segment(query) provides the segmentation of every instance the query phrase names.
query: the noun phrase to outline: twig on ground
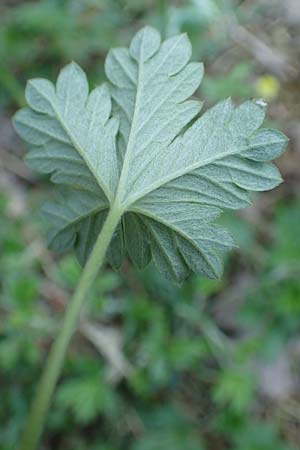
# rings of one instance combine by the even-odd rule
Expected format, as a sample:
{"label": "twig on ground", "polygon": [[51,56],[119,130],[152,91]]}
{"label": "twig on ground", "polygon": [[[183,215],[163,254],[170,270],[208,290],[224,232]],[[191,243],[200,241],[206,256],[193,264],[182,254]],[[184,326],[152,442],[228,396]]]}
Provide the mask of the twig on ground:
{"label": "twig on ground", "polygon": [[226,21],[226,26],[228,34],[235,43],[244,48],[253,55],[253,56],[260,64],[271,72],[277,75],[280,79],[284,81],[295,78],[298,74],[298,70],[292,62],[291,62],[289,57],[270,47],[258,37],[254,35],[249,31],[238,23],[235,17],[229,16]]}

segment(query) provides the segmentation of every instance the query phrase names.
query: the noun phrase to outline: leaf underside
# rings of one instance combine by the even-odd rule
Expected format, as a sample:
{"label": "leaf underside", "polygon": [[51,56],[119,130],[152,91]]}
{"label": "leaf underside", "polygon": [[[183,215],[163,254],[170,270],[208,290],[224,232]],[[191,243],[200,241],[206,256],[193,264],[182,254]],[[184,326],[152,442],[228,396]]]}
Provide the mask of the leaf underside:
{"label": "leaf underside", "polygon": [[189,62],[191,55],[191,45],[186,35],[173,37],[161,43],[160,35],[154,28],[146,27],[136,34],[129,47],[110,50],[105,63],[108,82],[90,92],[85,74],[75,62],[67,66],[61,72],[55,85],[44,79],[33,79],[28,82],[26,92],[28,107],[19,111],[15,117],[15,129],[30,146],[26,160],[32,168],[42,173],[50,174],[52,181],[60,185],[58,197],[45,205],[44,212],[51,227],[49,238],[50,247],[56,251],[65,251],[74,248],[81,264],[85,263],[107,215],[117,196],[123,207],[123,214],[107,254],[108,259],[113,267],[118,268],[127,254],[137,267],[144,268],[152,258],[162,274],[179,283],[193,271],[211,278],[219,277],[222,271],[222,254],[234,244],[228,233],[214,222],[223,209],[238,209],[250,205],[249,192],[270,190],[281,182],[279,171],[270,161],[282,154],[288,141],[283,134],[275,130],[261,128],[265,115],[265,109],[262,101],[248,101],[235,108],[230,100],[223,101],[200,116],[201,102],[191,98],[199,86],[203,75],[203,64]]}

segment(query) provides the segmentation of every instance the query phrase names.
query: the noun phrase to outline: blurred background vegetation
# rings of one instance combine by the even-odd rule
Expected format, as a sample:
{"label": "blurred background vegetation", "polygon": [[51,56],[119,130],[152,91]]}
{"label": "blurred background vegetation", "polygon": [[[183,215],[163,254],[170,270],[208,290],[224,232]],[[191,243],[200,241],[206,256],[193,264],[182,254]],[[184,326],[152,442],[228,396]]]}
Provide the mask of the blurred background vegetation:
{"label": "blurred background vegetation", "polygon": [[46,0],[36,1],[2,0],[0,8],[0,275],[0,450],[15,450],[22,425],[46,356],[59,327],[64,308],[80,275],[80,267],[72,255],[59,256],[49,253],[45,244],[45,226],[38,213],[39,204],[52,193],[48,180],[30,172],[21,160],[25,150],[12,129],[11,116],[24,102],[24,86],[27,78],[47,76],[54,81],[60,67],[71,60],[78,62],[87,71],[92,87],[102,81],[105,54],[111,46],[127,45],[134,32],[146,23],[156,26],[166,36],[186,31],[193,42],[194,59],[205,62],[206,77],[199,92],[207,107],[230,95],[237,103],[249,97],[264,97],[269,103],[268,119],[290,137],[289,152],[278,162],[286,182],[273,191],[253,198],[253,206],[237,214],[226,214],[223,220],[235,236],[239,248],[226,260],[224,277],[219,281],[211,281],[195,276],[181,287],[172,286],[150,267],[141,274],[125,263],[119,275],[108,268],[98,277],[78,332],[73,340],[49,417],[42,450],[300,450],[300,101],[300,0],[173,0]]}

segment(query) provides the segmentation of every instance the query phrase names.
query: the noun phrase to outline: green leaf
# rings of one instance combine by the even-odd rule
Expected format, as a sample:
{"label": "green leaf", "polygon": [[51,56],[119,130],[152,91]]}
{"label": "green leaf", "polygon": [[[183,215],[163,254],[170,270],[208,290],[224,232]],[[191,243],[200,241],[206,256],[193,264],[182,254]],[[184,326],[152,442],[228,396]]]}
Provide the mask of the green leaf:
{"label": "green leaf", "polygon": [[203,66],[199,63],[190,63],[191,45],[185,33],[162,42],[159,33],[154,28],[144,27],[133,39],[129,47],[110,50],[105,63],[105,69],[109,83],[96,88],[89,94],[87,80],[81,69],[73,63],[62,70],[55,86],[46,80],[36,79],[29,82],[25,93],[30,109],[20,110],[15,119],[16,130],[31,145],[27,160],[31,166],[41,172],[51,174],[51,180],[62,185],[62,193],[59,199],[47,204],[45,211],[52,228],[50,235],[50,246],[56,250],[65,250],[74,247],[81,264],[85,263],[106,218],[109,208],[117,208],[121,220],[106,256],[114,268],[119,268],[126,253],[137,267],[144,268],[152,258],[162,273],[179,283],[193,271],[212,278],[219,277],[222,271],[222,253],[234,244],[226,231],[214,223],[223,209],[237,209],[250,205],[249,191],[261,191],[275,188],[281,181],[279,170],[269,162],[282,153],[286,145],[287,138],[275,130],[261,129],[265,114],[263,101],[249,101],[235,108],[230,100],[223,101],[200,116],[201,102],[191,98],[203,78]]}
{"label": "green leaf", "polygon": [[98,415],[103,412],[114,408],[116,400],[112,391],[107,386],[101,376],[96,376],[86,376],[79,379],[74,378],[62,384],[59,388],[57,394],[57,403],[62,407],[66,409],[70,409],[75,417],[78,423],[87,423],[94,419]]}

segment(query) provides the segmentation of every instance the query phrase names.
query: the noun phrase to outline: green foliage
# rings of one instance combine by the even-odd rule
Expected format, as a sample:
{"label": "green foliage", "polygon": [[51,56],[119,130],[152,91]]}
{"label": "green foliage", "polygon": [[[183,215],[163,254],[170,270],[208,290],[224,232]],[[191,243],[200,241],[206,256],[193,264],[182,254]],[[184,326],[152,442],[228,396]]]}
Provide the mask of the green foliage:
{"label": "green foliage", "polygon": [[92,375],[75,379],[70,379],[59,387],[57,394],[57,405],[63,411],[71,410],[77,422],[81,424],[89,423],[90,422],[103,412],[109,413],[115,406],[114,393],[106,385],[104,377],[96,373],[92,373]]}
{"label": "green foliage", "polygon": [[203,94],[210,102],[214,102],[231,97],[235,99],[253,97],[254,95],[254,89],[251,83],[250,78],[253,72],[253,67],[247,63],[240,63],[235,67],[224,77],[224,75],[216,77],[208,76],[204,79],[201,90]]}
{"label": "green foliage", "polygon": [[235,411],[242,414],[246,410],[251,407],[252,401],[254,397],[255,381],[255,374],[250,370],[245,370],[238,367],[233,367],[221,373],[217,383],[214,395],[215,400],[220,404],[227,405]]}
{"label": "green foliage", "polygon": [[226,433],[232,440],[232,450],[290,450],[289,446],[285,444],[278,434],[274,424],[266,423],[262,421],[254,420],[249,417],[244,415],[240,417],[230,414],[228,414],[221,419],[221,428],[224,427]]}
{"label": "green foliage", "polygon": [[184,449],[189,450],[202,450],[203,448],[200,438],[195,429],[186,420],[176,408],[161,408],[161,410],[156,413],[154,417],[149,417],[153,427],[152,431],[146,435],[141,437],[133,447],[133,450],[150,450],[154,449],[161,450],[170,450],[168,449],[180,450]]}
{"label": "green foliage", "polygon": [[272,249],[269,255],[270,266],[275,269],[279,264],[279,270],[289,267],[296,271],[299,267],[299,258],[300,238],[298,230],[299,229],[300,211],[300,204],[298,200],[295,204],[291,204],[289,208],[285,205],[281,205],[276,212],[274,219],[274,238],[277,243],[276,247]]}
{"label": "green foliage", "polygon": [[288,450],[288,448],[281,440],[278,436],[275,428],[273,425],[257,423],[254,422],[246,427],[243,431],[235,440],[235,450]]}
{"label": "green foliage", "polygon": [[[241,293],[247,301],[240,308],[237,318],[239,326],[251,331],[247,338],[230,345],[212,316],[211,305],[226,292],[226,286],[232,284],[228,270],[222,283],[193,277],[181,288],[175,287],[163,278],[151,266],[140,274],[129,268],[124,277],[108,270],[97,282],[92,296],[96,306],[89,311],[89,319],[120,323],[124,340],[124,353],[135,369],[119,386],[111,386],[106,380],[106,362],[88,345],[77,339],[69,356],[48,423],[46,439],[59,450],[117,450],[121,448],[161,448],[165,450],[176,448],[216,450],[206,432],[207,428],[218,438],[221,450],[226,445],[235,450],[264,450],[269,447],[275,450],[295,450],[280,439],[276,422],[270,423],[256,414],[258,380],[249,369],[249,363],[255,359],[269,360],[286,351],[288,338],[296,336],[298,328],[297,314],[286,305],[286,295],[293,296],[293,290],[299,289],[299,278],[294,276],[291,264],[295,252],[300,251],[293,231],[299,206],[297,201],[278,206],[274,211],[273,238],[267,253],[282,255],[281,260],[286,261],[285,284],[277,275],[278,258],[272,262],[268,257],[257,264],[257,285],[252,287],[253,293]],[[15,448],[37,377],[48,349],[48,340],[56,334],[58,323],[57,314],[50,315],[44,302],[38,301],[42,294],[39,289],[44,281],[37,254],[27,252],[26,237],[27,217],[17,221],[13,226],[7,211],[7,202],[2,195],[0,254],[0,262],[5,271],[1,276],[1,300],[0,367],[1,379],[4,387],[0,408],[1,450],[11,450]],[[68,255],[61,259],[55,270],[55,279],[65,290],[74,289],[80,269],[74,257]],[[18,289],[13,288],[14,280],[27,278],[34,281],[25,305],[20,302]],[[251,245],[260,257],[264,246],[254,236]],[[242,232],[239,242],[244,250],[249,238]],[[284,247],[280,238],[284,228]],[[239,218],[240,226],[247,225]],[[134,432],[128,427],[128,423],[134,427]],[[285,304],[285,315],[281,312]],[[212,388],[207,387],[208,380]]]}
{"label": "green foliage", "polygon": [[[96,280],[87,314],[89,321],[118,327],[123,339],[122,351],[134,370],[115,385],[109,384],[110,363],[79,333],[73,341],[53,408],[49,416],[43,446],[38,450],[129,450],[133,449],[264,450],[298,450],[299,436],[298,427],[299,407],[296,396],[292,395],[294,416],[286,414],[290,398],[273,402],[260,395],[260,379],[254,368],[289,357],[291,345],[299,340],[299,218],[300,207],[296,176],[281,190],[262,198],[262,209],[257,204],[243,216],[227,212],[220,223],[234,235],[239,250],[227,257],[222,281],[210,280],[194,275],[181,287],[174,286],[149,264],[145,270],[137,272],[126,262],[119,273],[108,269]],[[146,23],[160,26],[166,37],[187,31],[193,45],[194,60],[205,60],[207,73],[201,85],[201,94],[209,104],[229,96],[241,103],[254,93],[255,73],[261,73],[261,67],[243,51],[231,52],[230,39],[226,33],[224,15],[233,14],[250,30],[253,21],[257,30],[264,26],[263,9],[270,17],[270,8],[260,2],[204,0],[178,1],[42,0],[37,2],[3,1],[0,8],[0,106],[10,112],[24,103],[22,83],[36,74],[53,80],[59,68],[73,58],[87,69],[90,87],[94,88],[104,77],[104,56],[111,46],[125,45],[137,28]],[[58,331],[63,304],[59,291],[46,292],[49,282],[59,285],[66,298],[77,284],[82,268],[71,254],[53,260],[39,244],[44,231],[31,213],[18,218],[9,213],[15,207],[10,185],[1,183],[0,206],[0,371],[1,392],[0,413],[0,450],[15,450],[34,390],[50,346]],[[25,190],[31,206],[37,202],[35,181],[25,182],[16,177],[13,181],[13,188]],[[39,181],[39,197],[49,197],[47,180],[43,177]],[[291,361],[296,379],[299,372],[299,359],[292,354]],[[279,36],[275,26],[276,42],[286,35],[285,28],[280,28]],[[168,2],[164,18],[158,12]],[[273,118],[283,108],[279,100]],[[223,49],[229,50],[223,65]],[[291,110],[288,100],[283,110]]]}
{"label": "green foliage", "polygon": [[114,208],[122,219],[109,249],[108,258],[113,267],[120,268],[125,251],[137,267],[144,268],[151,258],[166,277],[178,282],[184,280],[192,271],[212,278],[219,277],[222,269],[222,253],[232,246],[232,240],[225,230],[213,224],[223,208],[237,209],[249,204],[248,191],[261,191],[271,189],[280,183],[281,177],[276,167],[268,163],[284,151],[287,139],[277,131],[260,128],[264,119],[264,106],[257,102],[246,102],[235,109],[230,101],[224,101],[198,118],[201,103],[188,99],[198,87],[203,75],[203,65],[190,62],[191,46],[186,35],[180,35],[161,42],[160,34],[148,26],[136,34],[128,49],[118,48],[109,52],[105,65],[106,74],[111,84],[95,88],[90,94],[86,76],[77,65],[71,64],[62,70],[55,85],[44,79],[31,80],[27,85],[26,98],[30,108],[21,110],[15,117],[15,125],[18,132],[31,146],[27,161],[34,168],[43,173],[50,173],[52,181],[68,188],[56,202],[49,203],[44,210],[51,225],[50,245],[53,250],[67,251],[73,246],[82,265],[86,262],[110,208]]}
{"label": "green foliage", "polygon": [[[195,57],[207,60],[216,58],[229,43],[223,19],[224,15],[236,15],[239,20],[248,24],[257,21],[256,5],[246,4],[241,11],[235,1],[203,0],[170,1],[150,0],[145,1],[135,0],[42,0],[37,2],[31,1],[10,3],[3,1],[0,6],[0,86],[0,103],[9,106],[13,104],[24,105],[22,83],[37,74],[53,78],[58,69],[68,61],[75,60],[89,68],[89,80],[94,84],[104,77],[102,65],[105,53],[113,46],[124,45],[124,40],[128,41],[137,24],[149,23],[160,28],[165,35],[169,36],[187,31],[192,41]],[[243,88],[240,82],[235,88],[240,92]],[[264,12],[260,6],[260,15]]]}

